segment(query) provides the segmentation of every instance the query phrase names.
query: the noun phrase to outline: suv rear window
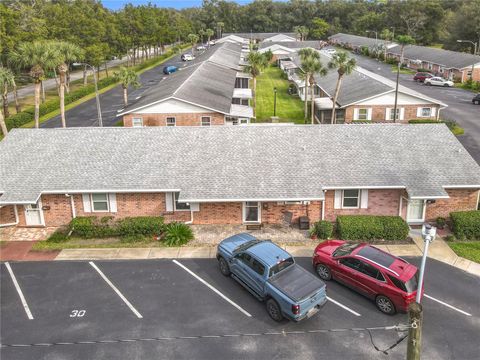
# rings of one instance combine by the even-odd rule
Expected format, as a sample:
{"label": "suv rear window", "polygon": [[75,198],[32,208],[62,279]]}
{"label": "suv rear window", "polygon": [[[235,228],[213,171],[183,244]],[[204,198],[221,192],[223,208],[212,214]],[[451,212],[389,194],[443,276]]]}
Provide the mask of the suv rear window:
{"label": "suv rear window", "polygon": [[281,261],[275,265],[271,267],[269,273],[269,277],[271,277],[276,274],[280,272],[293,264],[294,264],[294,260],[291,257]]}
{"label": "suv rear window", "polygon": [[418,284],[418,271],[406,282],[404,282],[390,275],[388,275],[389,279],[393,282],[396,287],[405,292],[410,293],[417,290]]}

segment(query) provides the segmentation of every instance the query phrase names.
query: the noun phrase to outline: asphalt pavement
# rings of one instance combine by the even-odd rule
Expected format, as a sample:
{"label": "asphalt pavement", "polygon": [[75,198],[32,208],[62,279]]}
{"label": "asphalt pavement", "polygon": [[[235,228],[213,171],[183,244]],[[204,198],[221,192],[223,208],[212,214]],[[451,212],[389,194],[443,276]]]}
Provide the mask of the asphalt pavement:
{"label": "asphalt pavement", "polygon": [[[386,359],[385,355],[374,349],[368,332],[359,329],[367,327],[382,327],[407,323],[407,314],[388,316],[379,312],[371,301],[335,282],[328,282],[328,295],[331,300],[313,317],[298,323],[286,321],[276,323],[268,317],[263,303],[258,301],[234,280],[220,275],[216,259],[181,259],[177,260],[36,262],[4,263],[0,265],[1,293],[1,344],[0,354],[2,359],[97,359],[104,358],[127,359],[293,359]],[[424,291],[431,297],[423,299],[424,312],[423,359],[477,359],[479,347],[477,335],[480,331],[479,278],[434,260],[428,259]],[[394,330],[371,330],[373,342],[380,349],[388,348],[403,337],[405,333]],[[388,359],[405,359],[406,341],[389,351]],[[310,258],[297,258],[298,262],[313,273]],[[358,328],[350,331],[320,332],[314,330],[332,330]],[[411,258],[411,262],[419,264],[420,258]],[[215,293],[205,282],[219,291]],[[18,294],[21,290],[24,303]]]}
{"label": "asphalt pavement", "polygon": [[[455,88],[448,88],[432,86],[427,86],[422,83],[418,83],[413,80],[413,75],[405,74],[400,74],[399,80],[400,84],[425,95],[441,101],[449,106],[440,111],[440,118],[451,120],[455,120],[459,125],[465,129],[465,134],[458,137],[459,140],[476,161],[480,164],[480,106],[472,104],[472,100],[474,93],[463,89]],[[370,71],[385,77],[396,82],[396,72],[392,72],[392,68],[390,64],[386,64],[380,61],[364,56],[352,53],[352,56],[356,58],[358,65]]]}
{"label": "asphalt pavement", "polygon": [[[185,67],[194,65],[204,60],[209,50],[205,51],[197,54],[195,60],[187,62],[181,61],[181,54],[175,56],[156,67],[144,72],[140,76],[141,87],[138,89],[130,88],[128,92],[128,98],[129,104],[132,103],[147,90],[160,82],[168,76],[175,76],[176,74],[167,75],[163,74],[163,67],[169,65],[176,65],[180,70]],[[120,84],[99,96],[101,105],[103,126],[113,126],[122,119],[116,115],[124,108],[123,99],[123,90]],[[71,109],[66,112],[66,119],[67,127],[75,127],[98,126],[98,115],[96,105],[96,99],[93,98]],[[44,128],[52,128],[61,126],[60,114],[50,120],[43,122],[40,126]],[[184,49],[184,53],[191,51]]]}

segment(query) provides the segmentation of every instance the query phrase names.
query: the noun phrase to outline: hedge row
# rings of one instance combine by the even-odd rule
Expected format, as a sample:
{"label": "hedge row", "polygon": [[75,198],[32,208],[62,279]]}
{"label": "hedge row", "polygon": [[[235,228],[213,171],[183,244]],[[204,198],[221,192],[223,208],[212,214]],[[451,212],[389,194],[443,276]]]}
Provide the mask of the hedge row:
{"label": "hedge row", "polygon": [[409,232],[409,228],[405,220],[398,216],[381,216],[359,215],[350,216],[350,215],[337,216],[337,232],[340,239],[349,240],[373,240],[377,239],[392,240],[405,240],[407,237]]}
{"label": "hedge row", "polygon": [[330,221],[320,220],[322,221],[315,222],[310,230],[310,234],[311,236],[315,236],[319,239],[328,239],[332,237],[333,233],[333,225]]}
{"label": "hedge row", "polygon": [[452,229],[457,239],[464,240],[462,239],[476,240],[480,240],[480,210],[474,210],[472,211],[464,211],[454,212],[450,213],[450,217],[452,222]]}
{"label": "hedge row", "polygon": [[[30,107],[19,113],[11,116],[5,120],[8,130],[19,127],[34,120],[34,114],[35,110],[34,107]],[[65,95],[65,105],[72,103],[94,92],[95,90],[94,84],[90,84]],[[40,117],[59,109],[60,107],[60,99],[51,99],[40,105],[39,111]],[[115,77],[103,78],[98,83],[99,90],[104,88],[116,82]]]}
{"label": "hedge row", "polygon": [[71,221],[70,226],[72,234],[84,238],[99,238],[115,236],[125,236],[138,235],[151,236],[155,235],[159,236],[164,232],[165,228],[163,217],[135,217],[125,218],[115,222],[112,217],[108,217],[98,218],[94,216],[90,216],[88,217],[76,217]]}

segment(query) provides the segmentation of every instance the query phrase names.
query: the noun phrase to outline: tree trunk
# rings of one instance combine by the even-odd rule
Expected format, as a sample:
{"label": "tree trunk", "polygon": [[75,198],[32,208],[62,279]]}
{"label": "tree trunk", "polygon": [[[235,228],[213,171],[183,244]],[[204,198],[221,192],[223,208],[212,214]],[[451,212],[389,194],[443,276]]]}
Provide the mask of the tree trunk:
{"label": "tree trunk", "polygon": [[336,108],[336,104],[340,88],[342,79],[342,76],[339,75],[336,86],[333,102],[331,118],[331,124],[335,124],[336,123],[335,114]]}
{"label": "tree trunk", "polygon": [[71,78],[70,71],[70,64],[68,64],[68,69],[66,74],[66,78],[65,89],[67,94],[71,93],[70,92],[70,82]]}
{"label": "tree trunk", "polygon": [[313,83],[309,86],[311,87],[310,91],[311,95],[311,123],[313,126],[314,122],[314,85]]}
{"label": "tree trunk", "polygon": [[253,103],[253,107],[254,117],[256,114],[256,77],[253,77],[253,92],[252,97]]}
{"label": "tree trunk", "polygon": [[20,104],[18,100],[18,96],[17,87],[15,82],[13,82],[13,93],[15,105],[17,115],[20,111],[21,113],[21,108]]}
{"label": "tree trunk", "polygon": [[66,74],[64,70],[65,69],[61,70],[60,71],[60,89],[59,93],[60,101],[61,123],[63,128],[66,128],[65,109],[65,90]]}
{"label": "tree trunk", "polygon": [[304,97],[304,115],[305,123],[307,122],[308,114],[308,82],[309,74],[305,74],[305,78]]}
{"label": "tree trunk", "polygon": [[87,84],[87,67],[88,66],[84,65],[83,76],[83,85],[86,86]]}
{"label": "tree trunk", "polygon": [[8,93],[8,87],[5,83],[4,88],[2,94],[3,105],[4,117],[7,118],[9,117],[9,112]]}
{"label": "tree trunk", "polygon": [[60,86],[59,81],[56,70],[54,69],[53,68],[54,73],[54,77],[56,85],[57,91],[58,95],[60,91]]}
{"label": "tree trunk", "polygon": [[109,77],[108,70],[108,61],[105,61],[105,65],[104,63],[105,69],[105,73],[107,78]]}
{"label": "tree trunk", "polygon": [[400,62],[400,66],[404,65],[403,64],[404,58],[404,45],[401,46]]}
{"label": "tree trunk", "polygon": [[34,108],[35,108],[34,112],[34,116],[35,128],[39,128],[39,109],[40,105],[41,89],[41,80],[37,79],[35,81],[35,95]]}
{"label": "tree trunk", "polygon": [[124,105],[127,106],[128,104],[128,89],[127,87],[123,87],[123,91]]}
{"label": "tree trunk", "polygon": [[5,137],[6,137],[8,132],[5,121],[2,111],[0,109],[0,128],[4,136]]}
{"label": "tree trunk", "polygon": [[40,80],[41,92],[41,98],[42,104],[45,103],[46,100],[45,91],[43,80],[41,82]]}
{"label": "tree trunk", "polygon": [[133,66],[137,65],[136,64],[136,50],[137,49],[133,48]]}

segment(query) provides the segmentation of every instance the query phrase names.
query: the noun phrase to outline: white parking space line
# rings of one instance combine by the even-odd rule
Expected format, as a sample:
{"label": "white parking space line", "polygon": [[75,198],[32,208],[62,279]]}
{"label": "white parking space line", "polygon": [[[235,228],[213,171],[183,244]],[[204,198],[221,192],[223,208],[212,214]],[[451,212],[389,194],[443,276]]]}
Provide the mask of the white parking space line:
{"label": "white parking space line", "polygon": [[337,301],[327,296],[328,301],[329,301],[346,310],[350,312],[356,316],[360,316],[362,315],[357,312],[344,305]]}
{"label": "white parking space line", "polygon": [[98,266],[91,261],[89,263],[99,274],[105,281],[117,294],[125,303],[138,318],[144,318],[126,298],[116,287],[104,274],[98,267],[96,267]]}
{"label": "white parking space line", "polygon": [[194,277],[221,297],[244,314],[249,317],[253,316],[245,310],[240,306],[226,296],[213,286],[197,275],[185,266],[179,262],[175,260],[172,260],[174,263],[182,268]]}
{"label": "white parking space line", "polygon": [[29,320],[33,320],[34,319],[21,289],[10,265],[7,261],[5,265],[10,275],[16,289],[21,301],[25,311]]}
{"label": "white parking space line", "polygon": [[446,303],[440,300],[426,294],[424,294],[424,297],[428,298],[441,304],[445,306],[463,314],[467,316],[472,316],[471,314],[464,311],[460,309]]}

